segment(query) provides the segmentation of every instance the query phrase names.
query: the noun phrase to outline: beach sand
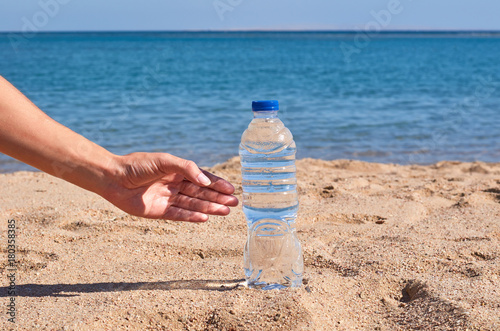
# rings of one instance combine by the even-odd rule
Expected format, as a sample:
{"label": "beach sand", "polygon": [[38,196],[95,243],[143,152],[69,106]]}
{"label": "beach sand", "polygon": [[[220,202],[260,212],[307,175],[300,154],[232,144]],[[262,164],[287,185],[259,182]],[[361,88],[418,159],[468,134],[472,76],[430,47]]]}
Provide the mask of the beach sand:
{"label": "beach sand", "polygon": [[[242,254],[246,236],[246,225],[240,204],[226,217],[213,217],[205,224],[195,224],[143,219],[127,215],[96,195],[42,173],[22,172],[0,175],[0,219],[2,260],[0,329],[5,330],[12,327],[5,312],[7,303],[7,221],[15,219],[18,268],[16,275],[16,329],[71,330],[327,330],[405,330],[418,329],[441,330],[499,330],[500,323],[500,164],[443,162],[428,166],[380,164],[344,160],[330,161],[304,159],[297,162],[300,200],[300,209],[297,227],[305,258],[305,282],[301,288],[267,291],[252,290],[239,285],[243,280]],[[239,158],[234,158],[209,170],[235,183],[237,197],[242,197]]]}

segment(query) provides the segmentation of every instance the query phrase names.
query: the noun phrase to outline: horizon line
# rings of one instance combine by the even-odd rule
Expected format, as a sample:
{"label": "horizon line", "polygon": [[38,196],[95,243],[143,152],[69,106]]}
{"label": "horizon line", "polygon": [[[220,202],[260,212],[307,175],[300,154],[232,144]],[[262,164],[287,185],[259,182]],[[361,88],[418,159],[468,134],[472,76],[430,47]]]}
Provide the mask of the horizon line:
{"label": "horizon line", "polygon": [[26,31],[10,30],[0,31],[0,34],[7,34],[11,33],[15,34],[30,33],[40,34],[47,33],[177,33],[181,32],[204,33],[222,32],[225,33],[258,32],[281,33],[370,33],[374,34],[397,33],[448,33],[452,34],[463,33],[481,33],[500,34],[500,29],[496,30],[476,29],[397,29],[374,31],[369,31],[349,29],[185,29],[183,30],[60,30],[34,31]]}

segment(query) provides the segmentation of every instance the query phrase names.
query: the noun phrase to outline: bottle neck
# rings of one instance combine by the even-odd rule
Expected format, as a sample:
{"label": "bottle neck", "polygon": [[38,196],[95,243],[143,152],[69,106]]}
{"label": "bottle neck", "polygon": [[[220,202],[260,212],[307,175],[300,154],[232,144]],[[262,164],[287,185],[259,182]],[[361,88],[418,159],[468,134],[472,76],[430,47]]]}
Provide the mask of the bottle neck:
{"label": "bottle neck", "polygon": [[277,109],[276,111],[253,111],[254,118],[276,118],[278,117],[277,113],[278,113]]}

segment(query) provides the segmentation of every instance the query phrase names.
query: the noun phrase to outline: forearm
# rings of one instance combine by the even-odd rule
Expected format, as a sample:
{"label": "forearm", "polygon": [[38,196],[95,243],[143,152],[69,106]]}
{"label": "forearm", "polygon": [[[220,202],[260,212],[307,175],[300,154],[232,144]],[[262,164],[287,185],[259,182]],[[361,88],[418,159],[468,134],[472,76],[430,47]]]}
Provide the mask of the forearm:
{"label": "forearm", "polygon": [[114,177],[112,173],[117,159],[113,154],[53,120],[32,103],[19,91],[2,77],[0,75],[0,152],[6,154],[43,171],[73,183],[88,190],[101,194],[108,184],[108,179]]}

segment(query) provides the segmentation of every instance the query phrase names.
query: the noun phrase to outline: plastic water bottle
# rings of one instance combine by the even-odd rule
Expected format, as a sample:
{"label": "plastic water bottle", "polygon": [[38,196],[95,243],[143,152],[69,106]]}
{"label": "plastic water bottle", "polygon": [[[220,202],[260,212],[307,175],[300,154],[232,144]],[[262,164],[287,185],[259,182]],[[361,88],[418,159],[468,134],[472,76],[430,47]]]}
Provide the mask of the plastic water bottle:
{"label": "plastic water bottle", "polygon": [[254,118],[242,136],[239,151],[242,169],[243,201],[243,210],[246,217],[248,228],[248,238],[244,252],[245,275],[248,286],[252,288],[277,289],[288,287],[297,287],[302,284],[303,266],[303,259],[301,247],[296,235],[295,222],[299,205],[296,184],[296,174],[295,160],[296,146],[291,133],[278,117],[279,102],[275,100],[252,101],[252,107]]}

